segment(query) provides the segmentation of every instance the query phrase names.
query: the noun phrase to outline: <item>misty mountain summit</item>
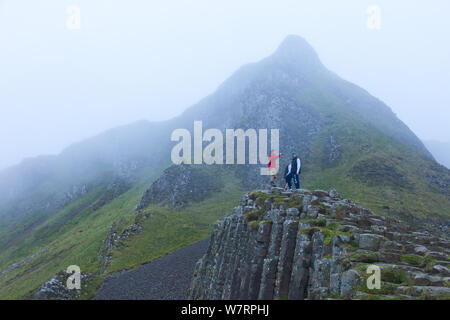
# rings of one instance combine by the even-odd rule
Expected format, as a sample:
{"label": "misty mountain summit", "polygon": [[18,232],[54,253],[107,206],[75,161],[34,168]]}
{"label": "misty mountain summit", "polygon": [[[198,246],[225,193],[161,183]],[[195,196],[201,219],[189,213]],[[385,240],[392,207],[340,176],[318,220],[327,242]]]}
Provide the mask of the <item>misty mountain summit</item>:
{"label": "misty mountain summit", "polygon": [[312,46],[302,37],[295,35],[289,35],[284,39],[275,52],[269,59],[274,63],[278,63],[278,67],[287,67],[294,68],[295,71],[301,71],[305,74],[324,67],[321,62],[318,55]]}
{"label": "misty mountain summit", "polygon": [[[214,92],[171,120],[159,122],[143,121],[114,129],[70,147],[58,156],[31,160],[0,173],[0,298],[32,296],[41,285],[66,268],[67,261],[76,253],[81,269],[90,273],[89,278],[100,279],[112,272],[133,267],[208,236],[214,222],[230,212],[246,191],[267,188],[268,177],[259,175],[261,165],[196,165],[196,169],[185,171],[183,179],[177,179],[180,168],[172,164],[170,155],[175,142],[171,141],[171,133],[177,128],[185,128],[192,132],[194,121],[202,121],[204,129],[279,129],[280,152],[287,154],[296,151],[302,161],[301,187],[312,190],[336,188],[343,197],[350,199],[381,216],[392,217],[447,237],[450,224],[450,170],[437,163],[421,141],[384,103],[356,85],[344,80],[323,66],[316,52],[303,38],[292,35],[286,38],[271,56],[241,67]],[[282,156],[279,167],[284,168],[291,158]],[[204,188],[192,188],[203,181]],[[276,183],[283,178],[281,169]],[[189,194],[193,190],[198,190],[199,194]],[[174,199],[178,193],[184,199]],[[28,285],[30,276],[35,280]]]}

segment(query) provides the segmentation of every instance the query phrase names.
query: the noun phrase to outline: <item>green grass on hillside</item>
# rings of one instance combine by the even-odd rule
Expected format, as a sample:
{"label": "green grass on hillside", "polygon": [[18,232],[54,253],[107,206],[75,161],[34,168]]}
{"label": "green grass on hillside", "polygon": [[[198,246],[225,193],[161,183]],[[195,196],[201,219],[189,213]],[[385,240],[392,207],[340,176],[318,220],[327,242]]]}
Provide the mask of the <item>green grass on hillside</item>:
{"label": "green grass on hillside", "polygon": [[[126,220],[131,220],[135,214],[134,209],[139,202],[143,192],[148,186],[151,181],[159,175],[160,170],[153,170],[152,173],[147,172],[144,176],[147,178],[128,191],[102,207],[96,211],[91,211],[101,190],[94,190],[64,208],[30,233],[17,244],[0,253],[0,270],[4,270],[8,266],[21,261],[34,254],[40,252],[36,257],[19,267],[0,275],[0,299],[17,299],[31,296],[33,292],[57,273],[72,265],[79,265],[82,272],[98,272],[100,263],[97,257],[101,244],[113,222],[122,217]],[[66,221],[67,215],[79,209],[78,213],[68,221]],[[61,225],[62,220],[66,223]]]}
{"label": "green grass on hillside", "polygon": [[108,272],[114,272],[123,269],[132,269],[139,265],[181,248],[205,238],[211,233],[214,222],[221,218],[225,215],[231,213],[232,209],[237,206],[244,190],[239,187],[240,183],[237,178],[230,176],[224,176],[225,185],[222,191],[215,193],[204,201],[192,203],[180,210],[156,205],[151,205],[144,210],[143,213],[149,213],[153,215],[145,221],[143,231],[139,233],[126,242],[124,246],[119,249],[114,250],[112,262],[108,268]]}
{"label": "green grass on hillside", "polygon": [[[37,289],[57,273],[74,264],[80,266],[81,271],[92,274],[93,278],[88,288],[84,290],[82,298],[86,299],[92,296],[101,284],[105,276],[118,270],[135,268],[144,263],[207,237],[210,233],[214,222],[230,212],[238,203],[240,197],[244,191],[240,189],[238,179],[232,175],[223,173],[224,188],[206,200],[196,203],[191,203],[183,209],[173,209],[156,205],[149,206],[142,213],[150,213],[153,215],[143,222],[143,231],[122,242],[122,246],[113,250],[113,259],[105,274],[100,273],[102,262],[98,256],[102,244],[112,224],[117,223],[119,230],[124,229],[135,221],[137,214],[134,209],[139,202],[144,191],[150,184],[149,178],[96,211],[91,210],[102,191],[95,190],[67,206],[14,246],[0,254],[0,270],[20,261],[33,254],[41,252],[38,256],[19,267],[0,275],[0,299],[9,299],[32,298]],[[65,224],[60,225],[75,209],[80,211]],[[153,172],[152,177],[157,177],[160,172]]]}
{"label": "green grass on hillside", "polygon": [[[324,117],[330,122],[327,127],[317,136],[313,142],[314,147],[305,164],[302,179],[305,183],[303,187],[310,189],[329,189],[334,186],[343,196],[351,199],[380,214],[395,216],[403,220],[413,223],[424,220],[439,222],[450,218],[449,196],[431,182],[428,177],[435,175],[435,168],[431,168],[432,161],[409,146],[399,142],[385,135],[377,129],[363,121],[340,115],[331,112]],[[337,141],[340,156],[334,162],[329,160],[329,136],[339,137]]]}

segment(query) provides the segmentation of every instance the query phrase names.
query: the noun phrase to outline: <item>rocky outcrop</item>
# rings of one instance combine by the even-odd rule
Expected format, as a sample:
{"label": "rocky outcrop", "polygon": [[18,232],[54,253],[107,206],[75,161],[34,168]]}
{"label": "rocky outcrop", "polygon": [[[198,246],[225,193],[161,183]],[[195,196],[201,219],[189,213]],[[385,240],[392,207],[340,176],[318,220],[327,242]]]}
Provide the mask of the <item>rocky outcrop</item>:
{"label": "rocky outcrop", "polygon": [[208,172],[208,169],[200,166],[180,164],[182,165],[173,165],[165,170],[161,176],[156,180],[144,194],[139,205],[137,206],[136,210],[141,210],[151,204],[159,204],[168,205],[172,207],[184,207],[189,201],[200,201],[204,199],[214,192],[220,191],[223,187],[223,183],[220,175],[213,172]]}
{"label": "rocky outcrop", "polygon": [[[449,265],[450,241],[417,230],[402,222],[389,217],[381,216],[346,199],[342,199],[335,190],[328,192],[322,190],[285,192],[277,188],[267,191],[259,191],[246,194],[232,214],[215,224],[208,249],[204,257],[198,261],[188,295],[190,299],[403,299],[429,298],[442,299],[450,297],[449,276]],[[381,285],[379,289],[369,289],[367,285],[368,274],[367,267],[372,264],[381,269]]]}
{"label": "rocky outcrop", "polygon": [[101,194],[99,198],[94,204],[92,210],[95,211],[99,209],[112,201],[127,191],[131,188],[131,184],[128,180],[118,178],[114,180],[111,183],[106,186],[106,190]]}
{"label": "rocky outcrop", "polygon": [[332,135],[330,135],[329,140],[327,145],[328,151],[328,159],[329,163],[333,163],[334,161],[338,160],[341,154],[341,150],[340,149],[341,147],[336,140],[336,138]]}
{"label": "rocky outcrop", "polygon": [[0,270],[0,276],[4,274],[20,267],[24,265],[30,261],[36,258],[43,253],[48,251],[48,249],[46,248],[42,250],[41,250],[38,252],[32,255],[31,255],[25,259],[13,264],[9,266],[5,269],[4,270]]}
{"label": "rocky outcrop", "polygon": [[123,225],[124,221],[120,218],[115,221],[109,228],[109,230],[105,238],[102,242],[97,258],[102,264],[101,273],[105,273],[112,259],[112,254],[113,250],[121,247],[124,245],[124,241],[135,235],[136,235],[142,231],[145,220],[153,216],[153,213],[143,213],[141,212],[136,215],[133,223],[129,225],[125,226]]}
{"label": "rocky outcrop", "polygon": [[91,280],[91,276],[82,272],[80,275],[81,288],[79,290],[75,289],[70,290],[67,286],[67,280],[70,275],[64,271],[61,271],[41,286],[37,292],[34,297],[35,300],[73,300],[82,298],[83,295],[86,295],[86,289],[88,285],[87,283]]}

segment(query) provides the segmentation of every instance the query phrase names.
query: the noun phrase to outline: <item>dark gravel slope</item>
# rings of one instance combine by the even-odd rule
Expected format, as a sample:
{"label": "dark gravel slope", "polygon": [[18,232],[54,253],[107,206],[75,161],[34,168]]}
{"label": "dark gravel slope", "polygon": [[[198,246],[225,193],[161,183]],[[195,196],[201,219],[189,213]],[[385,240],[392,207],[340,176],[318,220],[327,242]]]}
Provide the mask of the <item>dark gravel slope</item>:
{"label": "dark gravel slope", "polygon": [[120,271],[106,278],[101,288],[93,299],[102,300],[121,300],[125,299],[140,300],[165,300],[186,299],[187,290],[190,284],[196,262],[205,254],[209,243],[209,238],[207,238],[143,265],[137,269],[129,271]]}

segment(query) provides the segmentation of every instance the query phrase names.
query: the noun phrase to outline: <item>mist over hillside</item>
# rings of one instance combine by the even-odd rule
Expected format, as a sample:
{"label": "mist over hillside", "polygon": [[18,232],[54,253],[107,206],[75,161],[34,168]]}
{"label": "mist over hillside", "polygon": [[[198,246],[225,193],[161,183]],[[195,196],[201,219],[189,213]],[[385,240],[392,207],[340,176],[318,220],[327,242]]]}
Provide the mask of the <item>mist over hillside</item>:
{"label": "mist over hillside", "polygon": [[[387,105],[358,86],[341,78],[324,66],[312,46],[299,36],[291,35],[284,39],[274,53],[258,62],[242,66],[219,86],[216,91],[171,120],[158,122],[144,121],[113,129],[72,146],[59,155],[30,160],[0,173],[0,270],[5,271],[0,277],[0,298],[33,297],[43,283],[51,279],[76,257],[78,265],[93,279],[90,296],[107,274],[126,268],[131,268],[206,237],[215,221],[231,211],[245,191],[268,186],[267,176],[260,176],[261,165],[210,165],[174,166],[170,157],[172,147],[171,134],[175,129],[184,128],[193,133],[194,120],[203,121],[203,129],[214,128],[223,131],[228,128],[257,129],[279,129],[281,158],[280,165],[282,169],[290,162],[290,153],[295,150],[302,159],[302,188],[329,190],[334,187],[344,196],[383,216],[394,217],[438,234],[447,234],[450,221],[450,170],[438,164],[420,140],[392,111]],[[284,186],[281,169],[276,183]]]}
{"label": "mist over hillside", "polygon": [[437,161],[448,168],[450,168],[450,142],[445,142],[433,140],[428,140],[424,142],[426,146],[430,151],[433,155]]}

